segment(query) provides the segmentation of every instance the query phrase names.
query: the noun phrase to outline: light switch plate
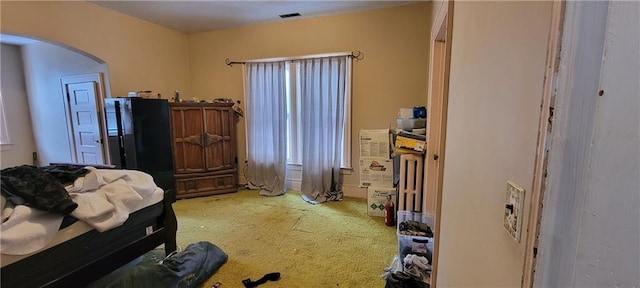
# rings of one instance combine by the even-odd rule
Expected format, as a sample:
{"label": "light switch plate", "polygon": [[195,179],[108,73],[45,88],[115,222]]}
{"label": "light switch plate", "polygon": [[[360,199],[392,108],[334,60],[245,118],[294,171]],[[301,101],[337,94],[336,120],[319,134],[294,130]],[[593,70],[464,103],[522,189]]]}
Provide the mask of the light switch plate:
{"label": "light switch plate", "polygon": [[506,201],[505,205],[504,220],[504,226],[513,238],[518,242],[520,242],[520,240],[522,225],[524,197],[525,190],[513,181],[507,181]]}

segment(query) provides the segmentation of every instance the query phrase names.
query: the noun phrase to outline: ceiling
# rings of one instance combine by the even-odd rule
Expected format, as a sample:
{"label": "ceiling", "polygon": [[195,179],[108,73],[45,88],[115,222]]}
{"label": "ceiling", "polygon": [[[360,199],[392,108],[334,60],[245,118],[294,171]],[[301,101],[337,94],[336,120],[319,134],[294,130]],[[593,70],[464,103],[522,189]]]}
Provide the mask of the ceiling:
{"label": "ceiling", "polygon": [[[287,0],[273,1],[248,1],[244,0],[228,1],[211,0],[207,1],[153,1],[149,0],[127,1],[119,1],[103,0],[101,1],[87,1],[98,5],[110,9],[172,29],[186,33],[200,32],[246,25],[250,24],[281,21],[341,13],[377,9],[423,2],[428,0],[408,1],[328,1],[318,0],[296,1]],[[280,19],[279,14],[301,13],[299,17]]]}

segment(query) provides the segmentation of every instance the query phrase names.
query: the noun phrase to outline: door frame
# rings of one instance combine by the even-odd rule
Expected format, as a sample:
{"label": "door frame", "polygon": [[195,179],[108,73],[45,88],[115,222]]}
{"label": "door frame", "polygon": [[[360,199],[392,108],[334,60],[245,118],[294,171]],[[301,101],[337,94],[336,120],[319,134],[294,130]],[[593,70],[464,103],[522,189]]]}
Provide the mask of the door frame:
{"label": "door frame", "polygon": [[[581,257],[577,248],[584,214],[583,205],[588,197],[589,172],[593,172],[589,164],[592,159],[593,134],[599,132],[594,128],[597,118],[596,107],[601,100],[596,100],[606,91],[601,87],[603,74],[602,66],[606,61],[607,49],[612,40],[608,38],[610,18],[611,1],[601,2],[580,2],[562,1],[563,7],[561,12],[553,10],[553,18],[558,13],[562,16],[558,40],[556,64],[557,74],[551,83],[554,93],[551,97],[558,111],[552,122],[553,132],[547,136],[552,146],[546,157],[551,171],[549,178],[542,179],[542,193],[539,205],[531,207],[542,210],[538,217],[530,217],[530,221],[537,218],[534,245],[542,234],[542,243],[535,256],[536,245],[526,251],[535,254],[525,257],[525,266],[531,260],[531,267],[524,266],[522,287],[528,287],[545,285],[570,286],[575,282],[570,272],[574,272],[576,259]],[[563,239],[556,239],[558,235],[563,235]]]}
{"label": "door frame", "polygon": [[68,85],[72,84],[90,82],[94,82],[96,85],[96,106],[97,117],[99,124],[99,128],[101,139],[101,143],[104,164],[110,164],[109,151],[107,143],[106,145],[107,133],[105,128],[106,118],[104,104],[104,100],[106,97],[103,74],[101,73],[90,73],[92,74],[87,74],[61,77],[60,80],[65,111],[66,125],[71,157],[72,162],[77,162],[77,151],[74,139],[71,113],[68,99]]}
{"label": "door frame", "polygon": [[[428,213],[434,213],[434,247],[432,263],[431,287],[437,287],[437,281],[439,252],[442,199],[442,190],[444,166],[445,162],[446,129],[448,106],[451,53],[454,0],[444,1],[436,15],[431,31],[430,44],[429,90],[428,95],[429,123],[427,127],[429,140],[425,162],[424,176],[427,181],[435,181],[435,191],[429,191],[429,185],[422,186],[428,201],[423,201],[422,210]],[[437,126],[439,131],[435,131],[435,135],[428,133]],[[440,101],[436,108],[432,105],[433,101]],[[428,206],[428,202],[433,202],[434,206]],[[431,161],[438,161],[437,164]]]}
{"label": "door frame", "polygon": [[553,122],[553,113],[557,92],[557,82],[560,63],[564,18],[566,5],[565,1],[553,1],[551,22],[548,42],[542,95],[539,120],[537,142],[531,193],[531,198],[528,219],[527,231],[525,241],[525,252],[521,284],[521,287],[533,287],[533,281],[534,277],[539,240],[540,228],[542,217],[542,206],[546,187],[545,184],[547,180],[547,169],[551,145]]}

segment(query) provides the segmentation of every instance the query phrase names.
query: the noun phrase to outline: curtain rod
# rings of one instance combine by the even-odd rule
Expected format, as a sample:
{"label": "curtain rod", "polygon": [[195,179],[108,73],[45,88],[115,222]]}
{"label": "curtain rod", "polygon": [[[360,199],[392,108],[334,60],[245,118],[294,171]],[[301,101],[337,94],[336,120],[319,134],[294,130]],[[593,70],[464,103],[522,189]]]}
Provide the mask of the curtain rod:
{"label": "curtain rod", "polygon": [[352,51],[354,52],[336,53],[320,54],[304,56],[294,57],[271,58],[265,59],[255,60],[235,61],[231,61],[228,57],[226,60],[226,65],[231,66],[234,64],[259,63],[277,62],[284,61],[290,61],[306,59],[323,58],[333,57],[338,56],[347,56],[357,61],[362,60],[364,57],[363,53],[359,51]]}

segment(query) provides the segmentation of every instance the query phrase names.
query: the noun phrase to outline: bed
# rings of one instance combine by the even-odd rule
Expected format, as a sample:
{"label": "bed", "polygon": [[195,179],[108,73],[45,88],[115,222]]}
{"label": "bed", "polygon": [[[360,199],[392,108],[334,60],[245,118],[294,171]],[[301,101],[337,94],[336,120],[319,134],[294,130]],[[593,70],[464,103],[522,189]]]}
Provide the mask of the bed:
{"label": "bed", "polygon": [[[73,217],[59,215],[64,219],[55,219],[54,224],[63,223],[54,235],[44,241],[46,245],[35,250],[18,247],[23,241],[6,240],[14,231],[25,231],[11,226],[3,226],[8,223],[3,214],[2,248],[0,277],[1,287],[84,287],[151,250],[163,244],[167,255],[176,250],[176,239],[177,221],[171,205],[174,191],[164,191],[154,185],[152,177],[145,173],[129,170],[101,169],[87,167],[90,173],[75,180],[73,184],[65,187],[78,206],[72,213]],[[133,202],[130,197],[118,203],[108,216],[86,217],[83,213],[87,211],[87,207],[99,209],[101,201],[129,193],[142,191],[143,187],[146,194],[140,197],[140,202]],[[122,187],[130,185],[129,190],[123,192]],[[78,219],[75,222],[67,219]],[[102,195],[98,193],[111,193]]]}

